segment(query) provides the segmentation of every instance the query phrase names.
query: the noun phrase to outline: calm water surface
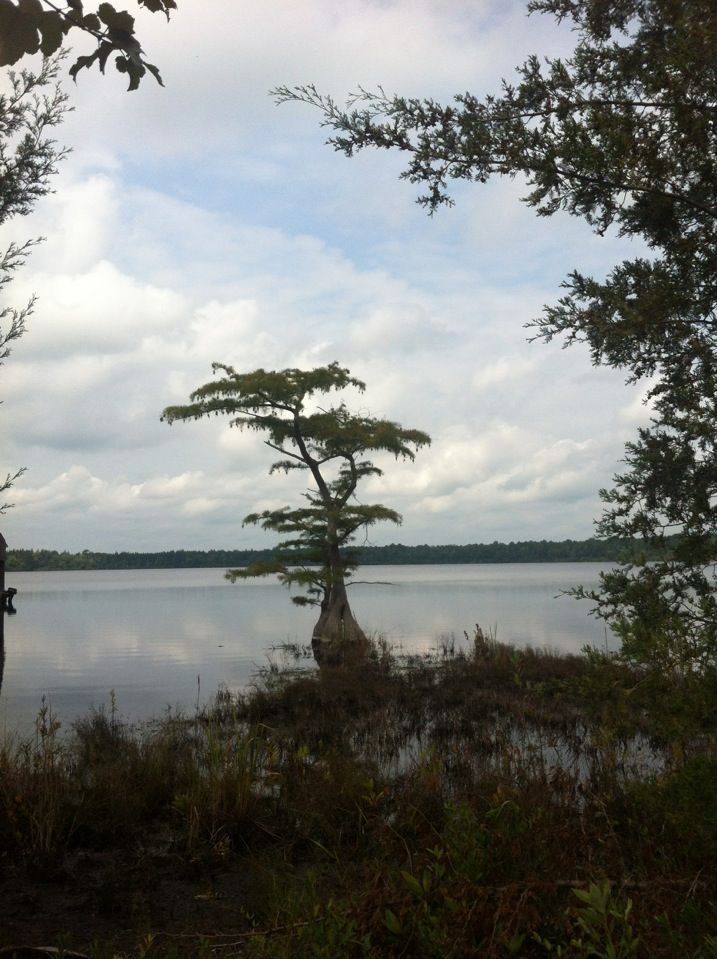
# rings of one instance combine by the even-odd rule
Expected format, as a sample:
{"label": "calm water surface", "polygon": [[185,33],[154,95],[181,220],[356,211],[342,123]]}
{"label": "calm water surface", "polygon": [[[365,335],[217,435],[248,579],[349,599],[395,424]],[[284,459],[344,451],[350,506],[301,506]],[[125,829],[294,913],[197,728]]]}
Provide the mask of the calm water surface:
{"label": "calm water surface", "polygon": [[[7,576],[7,585],[18,588],[17,613],[5,621],[5,662],[0,701],[0,731],[30,728],[44,694],[56,715],[67,725],[92,706],[108,703],[113,689],[121,715],[132,720],[159,716],[168,707],[192,710],[197,702],[207,702],[221,684],[235,691],[251,683],[259,668],[276,656],[271,647],[286,643],[308,643],[316,611],[293,606],[285,589],[273,581],[230,583],[223,579],[223,569],[160,570],[14,573]],[[431,650],[444,637],[460,638],[477,623],[509,643],[578,651],[586,644],[605,644],[604,626],[587,615],[588,604],[555,595],[574,584],[596,585],[602,564],[502,564],[486,565],[364,567],[358,574],[362,581],[352,586],[351,597],[355,614],[367,633],[379,632],[406,652]]]}

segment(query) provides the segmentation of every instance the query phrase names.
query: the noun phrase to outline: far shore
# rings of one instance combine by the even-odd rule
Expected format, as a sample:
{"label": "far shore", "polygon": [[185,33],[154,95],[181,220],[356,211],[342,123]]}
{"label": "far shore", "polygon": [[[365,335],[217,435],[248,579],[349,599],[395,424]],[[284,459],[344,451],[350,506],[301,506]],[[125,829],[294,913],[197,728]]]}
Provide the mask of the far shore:
{"label": "far shore", "polygon": [[[586,562],[619,562],[628,551],[641,551],[642,543],[594,539],[580,540],[566,539],[561,541],[536,540],[483,544],[415,545],[358,546],[351,552],[358,565],[421,565]],[[79,552],[20,548],[7,551],[6,571],[11,572],[70,570],[169,569],[186,568],[235,568],[272,559],[271,549],[216,550],[202,550],[186,549],[149,552],[122,551],[108,552],[85,550]]]}

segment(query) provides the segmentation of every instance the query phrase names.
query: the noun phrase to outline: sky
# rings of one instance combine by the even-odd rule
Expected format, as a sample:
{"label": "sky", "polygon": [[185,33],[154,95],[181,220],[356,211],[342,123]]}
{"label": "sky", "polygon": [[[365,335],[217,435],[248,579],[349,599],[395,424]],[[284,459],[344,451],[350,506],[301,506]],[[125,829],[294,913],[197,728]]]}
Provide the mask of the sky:
{"label": "sky", "polygon": [[358,493],[363,502],[382,502],[403,514],[403,526],[372,527],[368,543],[438,544],[589,537],[600,508],[598,493],[619,469],[625,443],[647,417],[641,388],[626,385],[620,371],[592,367],[586,348],[529,342],[524,325],[560,296],[560,283],[573,268],[600,277],[630,251],[625,240],[594,236],[585,223],[566,214],[541,219],[520,200],[525,186],[513,179],[453,188],[456,205],[431,217],[415,202],[418,188],[398,179],[402,158],[382,151],[347,159],[327,146],[317,110],[296,103],[277,106],[268,91],[278,86],[312,83],[341,102],[360,87],[447,100],[457,92],[490,93],[532,52],[553,56],[569,52],[574,37],[548,17],[527,16],[519,0],[272,0],[183,0],[169,23],[156,14],[137,15],[137,30],[149,60],[161,67],[164,89],[148,76],[135,93],[109,64],[106,76],[82,70],[76,84],[63,78],[73,109],[56,135],[72,152],[34,212],[0,230],[0,242],[45,236],[7,292],[14,306],[39,297],[27,331],[0,372],[0,473],[27,467],[8,497],[15,505],[0,521],[9,547],[109,551],[264,547],[271,535],[241,523],[248,512],[300,503],[304,476],[267,475],[273,456],[258,434],[238,432],[221,419],[167,425],[159,420],[164,406],[186,402],[192,390],[211,379],[214,360],[245,370],[319,366],[337,360],[367,384],[364,395],[347,397],[356,410],[426,431],[434,441],[411,462],[379,459],[385,475],[367,481]]}

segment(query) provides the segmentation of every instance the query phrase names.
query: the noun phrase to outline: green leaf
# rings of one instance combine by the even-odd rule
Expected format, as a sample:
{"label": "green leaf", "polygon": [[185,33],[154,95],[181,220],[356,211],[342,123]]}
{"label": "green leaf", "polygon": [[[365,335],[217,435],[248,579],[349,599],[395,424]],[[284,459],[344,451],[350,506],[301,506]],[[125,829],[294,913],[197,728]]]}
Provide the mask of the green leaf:
{"label": "green leaf", "polygon": [[94,32],[99,32],[101,29],[101,22],[98,16],[93,13],[91,13],[84,16],[82,20],[83,27],[88,30]]}
{"label": "green leaf", "polygon": [[103,41],[98,48],[97,54],[98,56],[98,62],[101,72],[104,73],[107,60],[114,48],[111,42]]}
{"label": "green leaf", "polygon": [[115,61],[116,68],[121,73],[127,73],[130,79],[128,87],[128,91],[132,91],[138,89],[141,79],[146,71],[140,62],[139,66],[130,56],[118,56]]}
{"label": "green leaf", "polygon": [[42,5],[39,0],[18,0],[18,5],[21,15],[25,17],[32,23],[38,25],[43,16],[44,12]]}
{"label": "green leaf", "polygon": [[91,66],[99,57],[101,51],[97,50],[92,53],[93,54],[78,57],[77,61],[73,64],[69,71],[71,77],[76,82],[77,73],[82,69]]}
{"label": "green leaf", "polygon": [[160,86],[164,86],[160,73],[159,69],[155,65],[145,61],[144,65],[149,72],[153,75]]}
{"label": "green leaf", "polygon": [[175,0],[138,0],[139,4],[152,12],[163,12],[169,20],[169,13],[170,9],[176,9],[177,7]]}
{"label": "green leaf", "polygon": [[134,19],[127,11],[117,11],[109,2],[104,2],[100,4],[97,12],[101,21],[111,29],[123,31],[131,35],[134,31]]}
{"label": "green leaf", "polygon": [[406,885],[413,895],[420,899],[424,898],[424,889],[421,883],[410,873],[406,871],[402,871],[401,874]]}
{"label": "green leaf", "polygon": [[385,911],[384,922],[385,925],[388,930],[395,935],[400,935],[402,931],[402,926],[400,921],[393,911],[387,908]]}
{"label": "green leaf", "polygon": [[51,11],[44,12],[44,13],[39,25],[42,36],[40,47],[41,52],[45,57],[49,57],[59,49],[62,43],[63,35],[63,23],[59,15]]}
{"label": "green leaf", "polygon": [[34,22],[33,17],[29,16],[8,0],[0,0],[0,66],[13,65],[25,55],[37,52],[40,44],[37,27]]}

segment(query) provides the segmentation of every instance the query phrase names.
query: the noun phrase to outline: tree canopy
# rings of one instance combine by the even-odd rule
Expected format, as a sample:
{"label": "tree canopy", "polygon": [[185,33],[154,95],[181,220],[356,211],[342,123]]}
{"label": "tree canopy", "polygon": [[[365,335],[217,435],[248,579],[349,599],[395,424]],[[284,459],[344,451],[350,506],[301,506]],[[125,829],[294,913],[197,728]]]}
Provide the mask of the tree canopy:
{"label": "tree canopy", "polygon": [[645,537],[651,554],[663,557],[653,566],[637,551],[620,570],[603,578],[602,590],[592,595],[598,610],[621,634],[626,655],[685,670],[717,663],[716,589],[717,537],[717,395],[715,391],[717,275],[717,7],[712,0],[532,0],[527,9],[571,22],[578,41],[570,57],[543,60],[532,55],[497,95],[459,94],[450,105],[361,90],[344,108],[312,86],[277,90],[278,99],[306,101],[320,108],[334,148],[348,156],[368,147],[401,151],[408,159],[402,177],[424,190],[418,200],[432,212],[451,201],[450,180],[484,182],[494,176],[521,176],[529,183],[525,201],[544,217],[564,211],[583,218],[600,234],[610,232],[640,240],[643,252],[616,265],[604,279],[587,276],[576,270],[567,276],[562,297],[528,325],[537,339],[587,343],[594,362],[625,370],[629,381],[644,380],[652,418],[626,450],[626,469],[615,477],[613,489],[600,491],[607,508],[596,526],[601,536]]}
{"label": "tree canopy", "polygon": [[[59,60],[44,61],[39,73],[25,72],[9,74],[10,87],[7,93],[0,94],[0,226],[13,217],[28,215],[38,199],[50,192],[50,181],[66,151],[59,147],[52,136],[52,131],[61,121],[68,108],[67,99],[57,84]],[[38,240],[34,239],[21,243],[10,243],[0,254],[0,366],[8,358],[15,343],[25,333],[27,320],[33,310],[34,298],[20,308],[4,303],[6,289]],[[0,481],[0,495],[4,495],[23,469],[9,472]],[[0,515],[11,505],[0,501]]]}
{"label": "tree canopy", "polygon": [[276,371],[257,370],[243,374],[224,364],[212,364],[217,377],[192,392],[190,405],[166,407],[162,418],[169,423],[221,414],[230,416],[230,426],[259,431],[268,436],[264,443],[281,456],[271,466],[269,472],[297,470],[309,474],[310,486],[303,495],[306,505],[249,514],[244,520],[287,537],[279,543],[270,562],[254,562],[245,568],[228,571],[231,579],[277,574],[284,584],[301,588],[293,602],[320,606],[320,615],[312,637],[318,661],[333,657],[336,652],[365,645],[366,640],[351,611],[345,587],[357,562],[347,550],[359,529],[384,521],[401,523],[400,514],[382,504],[361,504],[355,499],[358,485],[364,478],[383,475],[371,457],[386,452],[398,458],[413,460],[417,449],[431,442],[428,435],[418,430],[407,429],[391,421],[351,412],[343,401],[323,409],[313,398],[350,388],[363,392],[365,384],[336,362],[307,371],[293,368]]}
{"label": "tree canopy", "polygon": [[[79,71],[96,63],[103,74],[109,57],[115,54],[115,65],[118,71],[128,75],[130,91],[136,89],[144,76],[149,71],[162,86],[159,68],[147,61],[135,31],[135,19],[127,10],[117,10],[110,2],[103,2],[87,12],[81,0],[67,0],[64,8],[49,0],[0,0],[0,66],[12,66],[26,56],[40,52],[46,58],[58,52],[70,34],[85,34],[93,39],[96,46],[92,53],[78,57],[70,69],[70,75],[75,79]],[[170,12],[177,7],[176,0],[136,0],[139,7],[154,12],[162,12],[169,20]]]}

